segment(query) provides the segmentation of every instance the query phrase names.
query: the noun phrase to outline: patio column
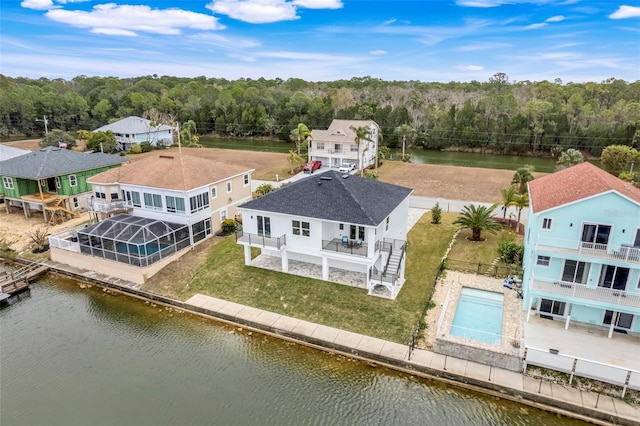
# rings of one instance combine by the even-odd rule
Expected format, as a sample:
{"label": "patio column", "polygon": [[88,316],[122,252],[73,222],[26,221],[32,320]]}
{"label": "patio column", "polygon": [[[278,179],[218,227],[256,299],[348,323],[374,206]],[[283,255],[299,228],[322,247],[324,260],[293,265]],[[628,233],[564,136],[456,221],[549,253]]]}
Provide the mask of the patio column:
{"label": "patio column", "polygon": [[245,265],[250,266],[251,264],[251,247],[247,245],[245,245],[244,248],[244,255]]}
{"label": "patio column", "polygon": [[281,256],[282,267],[281,265],[282,272],[288,273],[288,254],[287,250],[283,250]]}
{"label": "patio column", "polygon": [[529,322],[530,318],[530,316],[532,308],[533,297],[531,296],[530,295],[529,300],[527,306],[527,313],[526,322]]}
{"label": "patio column", "polygon": [[613,315],[612,315],[610,327],[609,326],[608,338],[611,339],[613,334],[614,328],[615,322],[616,324],[618,314],[617,312],[613,312]]}
{"label": "patio column", "polygon": [[27,205],[29,204],[23,201],[22,203],[23,211],[26,219],[30,217],[28,211]]}
{"label": "patio column", "polygon": [[329,271],[328,258],[326,257],[322,257],[322,279],[325,281],[329,281]]}

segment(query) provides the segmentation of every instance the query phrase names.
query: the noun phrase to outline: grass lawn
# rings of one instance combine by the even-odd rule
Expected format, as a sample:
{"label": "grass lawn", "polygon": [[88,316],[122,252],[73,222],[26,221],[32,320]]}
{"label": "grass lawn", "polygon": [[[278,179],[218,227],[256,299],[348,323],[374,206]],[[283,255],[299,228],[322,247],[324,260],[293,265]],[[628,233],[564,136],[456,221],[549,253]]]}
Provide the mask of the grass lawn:
{"label": "grass lawn", "polygon": [[219,240],[208,249],[204,261],[195,266],[190,273],[176,280],[166,279],[163,286],[153,279],[144,286],[145,290],[165,294],[185,300],[195,294],[199,293],[318,323],[400,343],[408,342],[430,292],[439,262],[456,228],[450,223],[455,216],[446,217],[440,225],[430,224],[431,215],[427,213],[414,227],[408,237],[408,259],[405,284],[395,301],[366,295],[366,290],[263,269],[245,266],[242,246],[235,243],[233,236]]}
{"label": "grass lawn", "polygon": [[[504,234],[511,233],[507,228],[494,234],[486,231],[482,231],[482,237],[486,240],[479,242],[470,241],[466,238],[471,236],[471,230],[463,230],[458,236],[448,256],[448,268],[474,273],[478,272],[478,263],[482,264],[480,273],[483,273],[487,271],[494,260],[498,256],[498,250],[499,244]],[[497,264],[499,268],[499,273],[505,272],[506,264],[501,259]],[[516,241],[521,245],[523,241],[523,237],[517,234]]]}

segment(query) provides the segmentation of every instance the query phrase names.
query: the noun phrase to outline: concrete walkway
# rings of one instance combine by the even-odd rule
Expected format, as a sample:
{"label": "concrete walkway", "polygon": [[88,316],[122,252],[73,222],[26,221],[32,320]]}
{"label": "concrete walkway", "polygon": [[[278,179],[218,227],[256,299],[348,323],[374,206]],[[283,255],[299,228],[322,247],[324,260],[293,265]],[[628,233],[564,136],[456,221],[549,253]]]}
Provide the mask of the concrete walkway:
{"label": "concrete walkway", "polygon": [[592,418],[624,425],[639,425],[640,408],[615,398],[595,393],[587,392],[534,378],[510,371],[415,348],[409,359],[408,346],[387,341],[278,314],[203,295],[197,294],[185,302],[185,306],[189,306],[200,312],[238,324],[264,331],[322,349],[342,352],[346,354],[381,363],[393,368],[416,374],[421,373],[458,383],[457,385],[493,394],[544,409],[552,407],[562,414],[564,410],[579,418]]}

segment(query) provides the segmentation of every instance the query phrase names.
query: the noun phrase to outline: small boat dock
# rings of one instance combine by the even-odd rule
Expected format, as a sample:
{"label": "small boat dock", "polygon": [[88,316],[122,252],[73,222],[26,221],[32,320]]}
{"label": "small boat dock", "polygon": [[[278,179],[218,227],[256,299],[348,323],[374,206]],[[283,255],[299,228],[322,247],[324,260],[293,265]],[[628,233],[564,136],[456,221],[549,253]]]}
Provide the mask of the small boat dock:
{"label": "small boat dock", "polygon": [[33,263],[33,264],[25,266],[13,272],[0,272],[0,301],[4,300],[15,293],[22,291],[28,288],[31,281],[32,281],[49,270],[49,266],[41,263]]}

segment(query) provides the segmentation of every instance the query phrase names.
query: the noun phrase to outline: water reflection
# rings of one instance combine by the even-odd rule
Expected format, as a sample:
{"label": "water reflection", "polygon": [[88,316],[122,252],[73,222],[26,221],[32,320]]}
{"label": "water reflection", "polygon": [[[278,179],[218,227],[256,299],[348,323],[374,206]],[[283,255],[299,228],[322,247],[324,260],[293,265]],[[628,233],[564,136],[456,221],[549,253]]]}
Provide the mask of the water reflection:
{"label": "water reflection", "polygon": [[82,424],[103,425],[142,424],[165,425],[187,424],[282,425],[383,425],[394,424],[477,425],[571,425],[579,423],[515,404],[378,368],[340,356],[321,352],[191,315],[147,304],[125,296],[108,294],[96,288],[82,289],[75,282],[59,277],[49,276],[32,286],[31,296],[0,311],[0,323],[2,327],[0,424],[57,425]]}

